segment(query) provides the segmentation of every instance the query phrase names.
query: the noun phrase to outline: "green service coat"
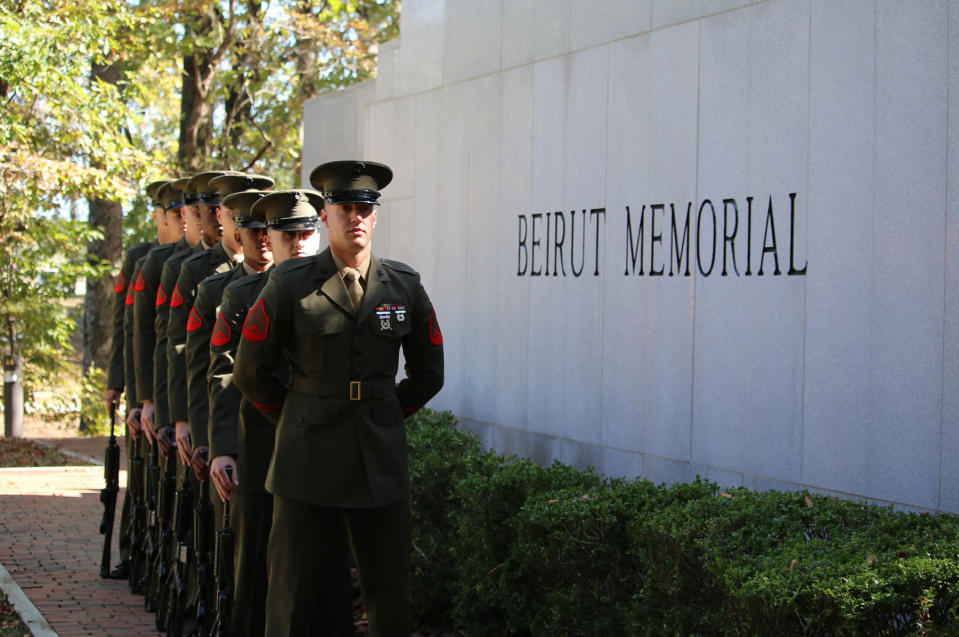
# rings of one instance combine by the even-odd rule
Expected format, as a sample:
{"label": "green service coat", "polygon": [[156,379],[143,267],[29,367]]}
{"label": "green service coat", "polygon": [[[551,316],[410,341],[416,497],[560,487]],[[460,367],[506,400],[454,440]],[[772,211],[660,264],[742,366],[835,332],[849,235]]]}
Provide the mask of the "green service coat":
{"label": "green service coat", "polygon": [[163,266],[160,284],[157,290],[155,328],[157,339],[154,360],[154,381],[155,421],[157,430],[163,427],[172,425],[176,422],[171,416],[168,377],[168,335],[172,308],[182,302],[182,297],[176,285],[182,265],[188,258],[204,248],[201,243],[177,251],[167,259]]}
{"label": "green service coat", "polygon": [[[202,281],[213,274],[228,271],[234,267],[234,262],[226,253],[221,242],[216,245],[192,255],[184,261],[179,271],[175,288],[179,295],[180,302],[175,306],[171,304],[165,352],[171,422],[189,422],[189,405],[186,354],[186,338],[198,287]],[[193,446],[200,444],[194,441]]]}
{"label": "green service coat", "polygon": [[[237,460],[239,475],[239,490],[251,493],[266,494],[265,481],[274,447],[275,425],[245,399],[233,381],[234,364],[244,322],[249,309],[254,305],[269,277],[272,267],[265,272],[245,277],[228,285],[224,292],[211,343],[211,361],[208,375],[210,391],[210,432],[212,457],[229,454]],[[289,383],[289,363],[281,359],[276,368],[277,382],[286,388]]]}
{"label": "green service coat", "polygon": [[124,319],[126,312],[126,301],[129,285],[134,275],[133,273],[138,260],[146,255],[155,244],[148,242],[139,244],[129,249],[126,253],[119,272],[114,280],[113,311],[113,329],[109,361],[107,373],[107,388],[123,390],[126,385],[126,378],[124,366],[124,350],[125,338]]}
{"label": "green service coat", "polygon": [[[233,379],[246,398],[278,423],[275,448],[265,486],[272,494],[320,506],[349,507],[378,507],[409,498],[409,474],[404,417],[423,406],[443,385],[443,356],[442,337],[431,303],[416,271],[401,263],[371,257],[366,290],[360,310],[355,311],[328,248],[318,255],[293,259],[275,268],[256,303],[246,316]],[[290,390],[278,381],[276,371],[287,357],[293,369]],[[395,384],[400,347],[406,360],[406,378]]]}
{"label": "green service coat", "polygon": [[134,319],[133,352],[137,399],[141,402],[145,400],[154,400],[154,358],[157,339],[155,323],[156,319],[156,298],[164,263],[173,253],[188,246],[186,239],[182,238],[176,242],[156,246],[150,250],[134,282]]}
{"label": "green service coat", "polygon": [[187,323],[186,334],[185,355],[187,378],[188,416],[191,438],[195,447],[209,446],[209,388],[207,380],[207,373],[210,363],[210,343],[224,289],[232,281],[247,275],[241,263],[228,271],[215,274],[204,279],[197,288],[196,298]]}

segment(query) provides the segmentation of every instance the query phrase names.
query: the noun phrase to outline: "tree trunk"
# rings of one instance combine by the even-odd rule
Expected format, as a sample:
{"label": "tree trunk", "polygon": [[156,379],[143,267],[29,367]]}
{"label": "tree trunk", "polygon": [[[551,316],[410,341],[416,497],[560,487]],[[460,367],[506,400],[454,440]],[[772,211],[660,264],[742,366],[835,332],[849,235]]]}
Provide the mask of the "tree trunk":
{"label": "tree trunk", "polygon": [[195,43],[191,51],[183,56],[183,65],[181,90],[180,129],[177,161],[180,168],[187,173],[195,173],[202,170],[212,151],[214,81],[217,67],[233,43],[235,16],[232,12],[232,2],[230,2],[231,14],[221,43],[215,49],[196,46],[196,39],[210,35],[224,26],[223,15],[217,6],[211,6],[202,14],[193,16],[188,22],[187,39]]}
{"label": "tree trunk", "polygon": [[[92,364],[105,370],[109,360],[112,323],[113,277],[107,276],[97,281],[87,281],[84,307],[82,368],[85,375]],[[119,267],[122,256],[122,208],[120,203],[94,198],[89,200],[88,226],[101,230],[104,239],[89,242],[87,247],[88,261],[107,261]],[[123,67],[119,61],[104,65],[93,64],[90,78],[118,85],[123,78]]]}
{"label": "tree trunk", "polygon": [[199,172],[210,153],[210,141],[212,130],[212,107],[210,96],[213,74],[215,69],[210,63],[210,56],[201,50],[197,50],[192,54],[184,55],[181,95],[181,121],[178,154],[178,165],[187,173]]}
{"label": "tree trunk", "polygon": [[[112,326],[113,276],[107,276],[95,281],[87,280],[84,309],[83,342],[83,373],[87,372],[92,364],[105,370],[109,361]],[[89,201],[89,227],[100,229],[104,235],[103,239],[90,242],[88,246],[88,259],[106,260],[118,267],[122,256],[122,208],[120,203],[96,198]]]}

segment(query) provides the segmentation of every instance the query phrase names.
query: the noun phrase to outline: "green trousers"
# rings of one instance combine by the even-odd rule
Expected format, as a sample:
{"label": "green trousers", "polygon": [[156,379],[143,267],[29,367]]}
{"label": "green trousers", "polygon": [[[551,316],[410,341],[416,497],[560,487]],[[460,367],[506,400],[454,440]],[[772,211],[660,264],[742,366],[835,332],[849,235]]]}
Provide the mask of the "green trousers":
{"label": "green trousers", "polygon": [[[369,637],[409,636],[410,629],[409,572],[410,568],[411,524],[409,501],[405,500],[379,508],[351,509],[315,506],[275,495],[273,521],[268,550],[269,588],[267,599],[267,636],[318,635],[353,635],[352,617],[345,628],[343,616],[351,611],[348,576],[349,554],[346,544],[346,533],[358,567],[369,624]],[[347,574],[346,595],[339,591],[327,598],[331,573],[343,572]]]}

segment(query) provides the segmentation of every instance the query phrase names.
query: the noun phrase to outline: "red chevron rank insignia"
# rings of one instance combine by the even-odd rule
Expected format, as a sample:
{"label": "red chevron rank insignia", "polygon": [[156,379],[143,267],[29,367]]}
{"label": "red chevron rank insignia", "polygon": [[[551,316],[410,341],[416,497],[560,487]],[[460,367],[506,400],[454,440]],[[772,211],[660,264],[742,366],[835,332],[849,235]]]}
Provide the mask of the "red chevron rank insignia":
{"label": "red chevron rank insignia", "polygon": [[174,289],[170,303],[170,308],[181,306],[184,302],[184,298],[177,285]]}
{"label": "red chevron rank insignia", "polygon": [[138,276],[134,286],[134,291],[141,291],[145,289],[145,282],[143,276],[142,269]]}
{"label": "red chevron rank insignia", "polygon": [[134,305],[135,300],[133,295],[131,291],[128,290],[125,301],[125,305]]}
{"label": "red chevron rank insignia", "polygon": [[155,305],[158,307],[162,306],[169,299],[161,284],[158,288]]}
{"label": "red chevron rank insignia", "polygon": [[243,336],[250,342],[260,342],[266,339],[268,335],[270,319],[265,309],[263,299],[260,299],[251,309],[246,318],[242,331]]}
{"label": "red chevron rank insignia", "polygon": [[211,341],[212,346],[220,347],[230,342],[232,332],[230,324],[227,322],[222,313],[220,313],[215,324]]}
{"label": "red chevron rank insignia", "polygon": [[190,312],[186,326],[187,331],[190,332],[194,331],[200,328],[203,324],[202,318],[199,315],[194,306]]}
{"label": "red chevron rank insignia", "polygon": [[436,316],[434,308],[431,303],[431,312],[429,322],[429,341],[435,346],[439,346],[443,344],[443,338]]}
{"label": "red chevron rank insignia", "polygon": [[114,292],[119,294],[125,290],[127,286],[127,282],[125,276],[122,271],[117,275],[115,281]]}

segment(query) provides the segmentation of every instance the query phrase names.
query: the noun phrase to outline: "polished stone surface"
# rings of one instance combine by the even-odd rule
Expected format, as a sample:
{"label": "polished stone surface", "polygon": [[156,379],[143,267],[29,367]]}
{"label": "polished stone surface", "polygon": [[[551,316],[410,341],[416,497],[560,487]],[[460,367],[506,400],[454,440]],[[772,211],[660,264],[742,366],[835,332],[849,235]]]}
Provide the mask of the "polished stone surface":
{"label": "polished stone surface", "polygon": [[447,362],[446,385],[431,406],[454,411],[490,447],[547,462],[554,458],[617,475],[669,482],[703,477],[727,486],[809,490],[911,507],[959,511],[959,131],[954,95],[959,94],[959,11],[942,0],[917,3],[811,0],[610,0],[599,4],[582,0],[406,0],[401,40],[381,46],[379,79],[309,101],[305,109],[303,174],[323,160],[364,156],[393,165],[397,180],[385,190],[375,250],[410,263],[421,272],[444,330]]}

